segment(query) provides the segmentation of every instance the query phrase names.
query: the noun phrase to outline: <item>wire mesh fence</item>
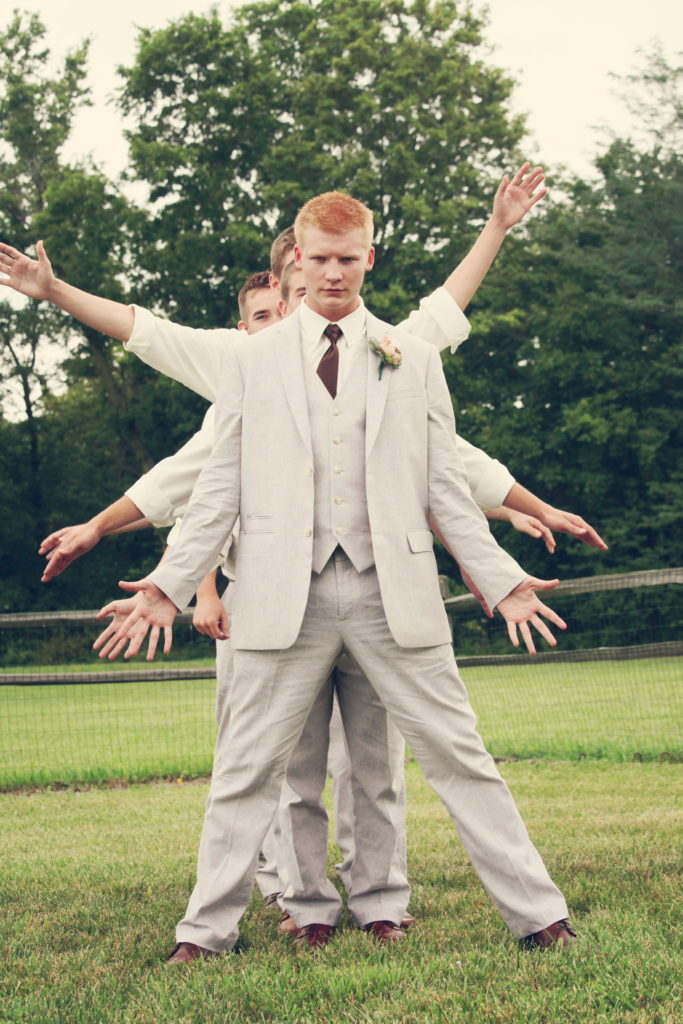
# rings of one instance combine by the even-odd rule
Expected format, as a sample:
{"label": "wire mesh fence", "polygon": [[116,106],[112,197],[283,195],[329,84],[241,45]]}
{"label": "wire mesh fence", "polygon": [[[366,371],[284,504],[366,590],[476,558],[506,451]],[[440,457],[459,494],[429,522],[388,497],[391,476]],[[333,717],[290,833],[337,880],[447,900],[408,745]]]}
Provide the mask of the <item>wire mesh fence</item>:
{"label": "wire mesh fence", "polygon": [[[682,568],[567,581],[553,592],[551,604],[569,624],[556,649],[543,649],[534,658],[512,648],[502,619],[487,620],[470,596],[446,599],[457,658],[486,744],[496,757],[604,757],[612,759],[683,759],[683,606],[681,602]],[[201,775],[210,772],[213,751],[215,667],[211,642],[193,632],[188,614],[175,626],[172,656],[151,667],[141,659],[121,664],[98,660],[91,645],[101,626],[89,611],[0,616],[0,788],[100,780]]]}

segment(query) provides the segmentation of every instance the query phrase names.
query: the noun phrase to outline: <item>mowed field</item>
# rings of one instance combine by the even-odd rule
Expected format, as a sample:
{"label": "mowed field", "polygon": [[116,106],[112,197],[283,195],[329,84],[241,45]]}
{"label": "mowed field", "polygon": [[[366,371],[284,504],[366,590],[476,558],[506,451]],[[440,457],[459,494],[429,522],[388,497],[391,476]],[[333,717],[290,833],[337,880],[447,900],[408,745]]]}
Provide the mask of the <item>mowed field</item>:
{"label": "mowed field", "polygon": [[[277,931],[277,915],[254,894],[241,928],[241,952],[179,970],[163,964],[194,881],[196,850],[207,791],[207,781],[8,793],[0,795],[0,1023],[13,1024],[313,1024],[319,1022],[466,1022],[470,1024],[603,1024],[677,1024],[683,1017],[681,997],[681,765],[665,763],[616,763],[605,760],[514,762],[500,766],[532,836],[566,897],[581,940],[566,957],[554,952],[521,952],[490,904],[440,804],[411,760],[407,764],[409,865],[415,925],[398,948],[385,949],[354,928],[345,911],[340,930],[325,950],[301,956]],[[331,846],[328,870],[333,880],[336,852]]]}
{"label": "mowed field", "polygon": [[[167,776],[190,778],[210,773],[214,738],[214,683],[213,679],[123,683],[39,685],[35,686],[0,685],[0,788],[117,779],[135,780]],[[462,671],[484,740],[495,757],[506,758],[546,758],[555,759],[604,758],[613,761],[681,759],[683,748],[683,661],[680,657],[616,661],[566,662],[466,668]],[[93,665],[60,666],[65,680],[77,680],[79,671],[92,671]],[[112,666],[96,662],[103,670]]]}

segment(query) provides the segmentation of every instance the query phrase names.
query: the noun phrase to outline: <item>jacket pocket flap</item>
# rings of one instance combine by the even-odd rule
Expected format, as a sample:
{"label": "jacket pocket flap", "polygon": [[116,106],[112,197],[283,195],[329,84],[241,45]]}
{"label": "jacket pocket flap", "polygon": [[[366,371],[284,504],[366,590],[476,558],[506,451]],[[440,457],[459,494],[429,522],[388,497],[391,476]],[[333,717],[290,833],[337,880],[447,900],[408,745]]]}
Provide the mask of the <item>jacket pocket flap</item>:
{"label": "jacket pocket flap", "polygon": [[433,546],[433,536],[430,530],[412,530],[407,532],[407,537],[410,548],[413,553],[418,553],[432,550]]}

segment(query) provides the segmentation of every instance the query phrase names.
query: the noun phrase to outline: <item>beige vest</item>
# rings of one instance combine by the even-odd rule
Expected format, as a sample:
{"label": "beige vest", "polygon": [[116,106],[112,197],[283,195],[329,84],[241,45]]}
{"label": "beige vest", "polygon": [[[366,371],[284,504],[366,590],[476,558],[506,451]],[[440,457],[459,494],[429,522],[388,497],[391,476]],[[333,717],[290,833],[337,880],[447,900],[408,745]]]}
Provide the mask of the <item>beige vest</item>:
{"label": "beige vest", "polygon": [[338,544],[360,573],[375,563],[367,507],[365,476],[365,430],[368,350],[364,345],[356,357],[337,397],[333,400],[312,366],[304,359],[304,373],[313,451],[315,496],[312,567],[315,572],[321,572]]}

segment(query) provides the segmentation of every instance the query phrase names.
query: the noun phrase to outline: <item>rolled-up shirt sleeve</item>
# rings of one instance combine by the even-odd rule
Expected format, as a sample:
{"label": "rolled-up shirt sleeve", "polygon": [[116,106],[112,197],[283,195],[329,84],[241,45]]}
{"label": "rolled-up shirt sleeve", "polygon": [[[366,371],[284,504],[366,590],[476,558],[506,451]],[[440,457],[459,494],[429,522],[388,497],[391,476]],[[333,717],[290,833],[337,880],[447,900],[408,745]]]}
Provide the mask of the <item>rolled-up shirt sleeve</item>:
{"label": "rolled-up shirt sleeve", "polygon": [[231,328],[202,329],[187,327],[156,316],[144,308],[133,305],[134,323],[132,332],[124,347],[154,369],[176,380],[212,402],[215,398],[226,348],[242,337],[244,332]]}
{"label": "rolled-up shirt sleeve", "polygon": [[453,353],[469,335],[471,327],[467,318],[455,301],[444,287],[439,287],[427,297],[422,299],[417,310],[413,310],[406,319],[398,325],[401,329],[413,334],[434,345],[440,350],[449,349]]}
{"label": "rolled-up shirt sleeve", "polygon": [[458,451],[464,464],[473,498],[482,511],[502,505],[515,480],[505,465],[490,457],[487,453],[468,442],[458,434],[456,440]]}
{"label": "rolled-up shirt sleeve", "polygon": [[201,428],[176,453],[162,460],[133,484],[125,493],[148,519],[156,526],[166,526],[172,524],[188,502],[196,481],[212,450],[214,433],[215,406],[211,406],[206,412]]}

